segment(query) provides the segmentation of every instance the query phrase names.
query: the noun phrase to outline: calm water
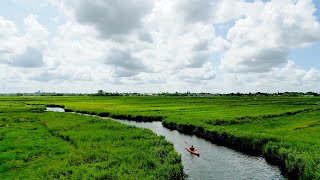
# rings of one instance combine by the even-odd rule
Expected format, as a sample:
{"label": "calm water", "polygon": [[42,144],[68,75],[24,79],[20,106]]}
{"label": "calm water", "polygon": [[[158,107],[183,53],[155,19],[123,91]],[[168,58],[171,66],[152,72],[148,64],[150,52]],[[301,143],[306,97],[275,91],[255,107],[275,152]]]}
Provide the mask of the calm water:
{"label": "calm water", "polygon": [[[117,121],[126,124],[149,129],[159,135],[163,135],[166,139],[174,144],[174,147],[177,152],[182,155],[182,164],[183,164],[185,173],[189,175],[188,179],[219,179],[217,180],[244,179],[260,180],[269,179],[285,179],[281,174],[279,168],[268,164],[263,158],[257,157],[249,156],[221,146],[218,146],[195,136],[191,136],[180,133],[176,130],[172,131],[162,126],[161,122],[140,122],[121,120],[115,120]],[[200,157],[192,155],[187,151],[185,142],[191,144],[191,142],[200,153]],[[64,112],[64,110],[60,108],[47,108],[48,111]]]}
{"label": "calm water", "polygon": [[60,112],[64,112],[66,111],[62,108],[54,107],[46,107],[46,111]]}

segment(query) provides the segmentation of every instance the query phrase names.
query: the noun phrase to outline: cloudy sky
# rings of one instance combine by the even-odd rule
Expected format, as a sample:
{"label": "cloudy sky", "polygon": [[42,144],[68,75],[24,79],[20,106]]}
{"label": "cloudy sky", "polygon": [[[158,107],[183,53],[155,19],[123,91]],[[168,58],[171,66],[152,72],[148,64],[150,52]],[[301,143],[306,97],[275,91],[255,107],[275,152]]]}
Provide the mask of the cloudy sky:
{"label": "cloudy sky", "polygon": [[187,92],[239,92],[320,91],[320,0],[314,0],[158,0],[3,0],[0,4],[0,93],[33,92],[40,90],[48,92],[95,92],[100,89],[107,91],[130,92]]}

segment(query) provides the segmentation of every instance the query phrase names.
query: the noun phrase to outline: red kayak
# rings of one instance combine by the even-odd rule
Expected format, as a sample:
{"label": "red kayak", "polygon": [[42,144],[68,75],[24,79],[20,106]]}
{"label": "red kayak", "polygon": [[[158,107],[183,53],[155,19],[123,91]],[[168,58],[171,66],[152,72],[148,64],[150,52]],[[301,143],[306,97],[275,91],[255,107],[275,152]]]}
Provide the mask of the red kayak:
{"label": "red kayak", "polygon": [[192,154],[199,156],[200,155],[198,151],[197,150],[193,150],[193,151],[189,148],[191,147],[186,147],[187,151],[188,151]]}

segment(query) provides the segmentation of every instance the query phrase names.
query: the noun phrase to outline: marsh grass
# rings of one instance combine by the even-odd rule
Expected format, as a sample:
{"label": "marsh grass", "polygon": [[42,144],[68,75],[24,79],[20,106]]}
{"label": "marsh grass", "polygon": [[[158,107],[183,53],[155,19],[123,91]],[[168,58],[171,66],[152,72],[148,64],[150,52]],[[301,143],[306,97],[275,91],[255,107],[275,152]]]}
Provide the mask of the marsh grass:
{"label": "marsh grass", "polygon": [[[129,126],[107,119],[70,114],[47,112],[40,113],[32,112],[28,112],[30,107],[24,108],[17,106],[18,111],[12,108],[3,110],[0,114],[0,175],[1,179],[51,179],[53,178],[94,179],[184,179],[183,169],[181,163],[181,157],[173,150],[173,145],[169,143],[162,137],[157,136],[149,130]],[[39,106],[39,112],[44,108]],[[6,105],[2,101],[2,107]]]}
{"label": "marsh grass", "polygon": [[[164,96],[130,97],[95,97],[83,96],[81,97],[18,97],[10,100],[11,102],[18,103],[20,102],[32,104],[52,104],[65,107],[68,111],[72,111],[111,117],[128,119],[134,120],[139,119],[143,121],[161,120],[164,126],[172,129],[176,129],[189,134],[195,134],[215,143],[227,146],[249,154],[262,155],[271,163],[275,163],[285,170],[291,178],[310,179],[320,179],[320,138],[319,105],[320,97],[302,97],[304,96],[292,97],[277,96],[269,97],[258,96],[248,97],[168,97]],[[71,139],[75,136],[69,134],[68,136],[61,132],[59,132],[64,136]],[[149,166],[153,167],[152,162]]]}
{"label": "marsh grass", "polygon": [[[172,129],[177,129],[189,134],[195,134],[215,143],[227,146],[249,154],[259,155],[263,155],[269,162],[277,164],[287,172],[290,177],[304,179],[320,179],[320,143],[319,138],[320,130],[319,97],[287,97],[281,96],[265,97],[261,96],[253,97],[171,97],[161,96],[157,97],[153,96],[141,97],[98,97],[82,96],[80,97],[21,97],[6,99],[6,97],[1,98],[2,101],[10,101],[10,103],[48,104],[61,106],[66,108],[69,111],[79,112],[107,117],[113,117],[123,119],[147,121],[162,120],[163,125]],[[55,128],[49,124],[45,126],[53,133],[52,136],[59,137],[64,141],[69,140],[73,146],[82,147],[75,138],[79,136],[72,133],[77,127],[72,128],[66,132],[61,131],[65,126]],[[90,128],[82,131],[83,133],[88,132],[89,139],[97,139],[93,136],[89,136]],[[122,139],[118,141],[118,147],[126,146]],[[151,167],[156,166],[151,162],[146,162]],[[85,136],[79,139],[86,140]],[[58,125],[62,123],[54,123]]]}

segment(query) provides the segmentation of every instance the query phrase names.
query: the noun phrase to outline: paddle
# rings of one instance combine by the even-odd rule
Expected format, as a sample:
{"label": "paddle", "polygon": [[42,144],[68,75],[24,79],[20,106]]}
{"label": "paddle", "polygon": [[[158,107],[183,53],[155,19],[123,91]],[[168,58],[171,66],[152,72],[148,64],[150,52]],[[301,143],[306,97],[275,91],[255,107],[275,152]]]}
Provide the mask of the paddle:
{"label": "paddle", "polygon": [[192,145],[191,146],[185,141],[184,141],[190,148]]}
{"label": "paddle", "polygon": [[[199,157],[200,157],[200,154],[198,153],[194,154]],[[191,147],[185,140],[184,142],[190,147]]]}

